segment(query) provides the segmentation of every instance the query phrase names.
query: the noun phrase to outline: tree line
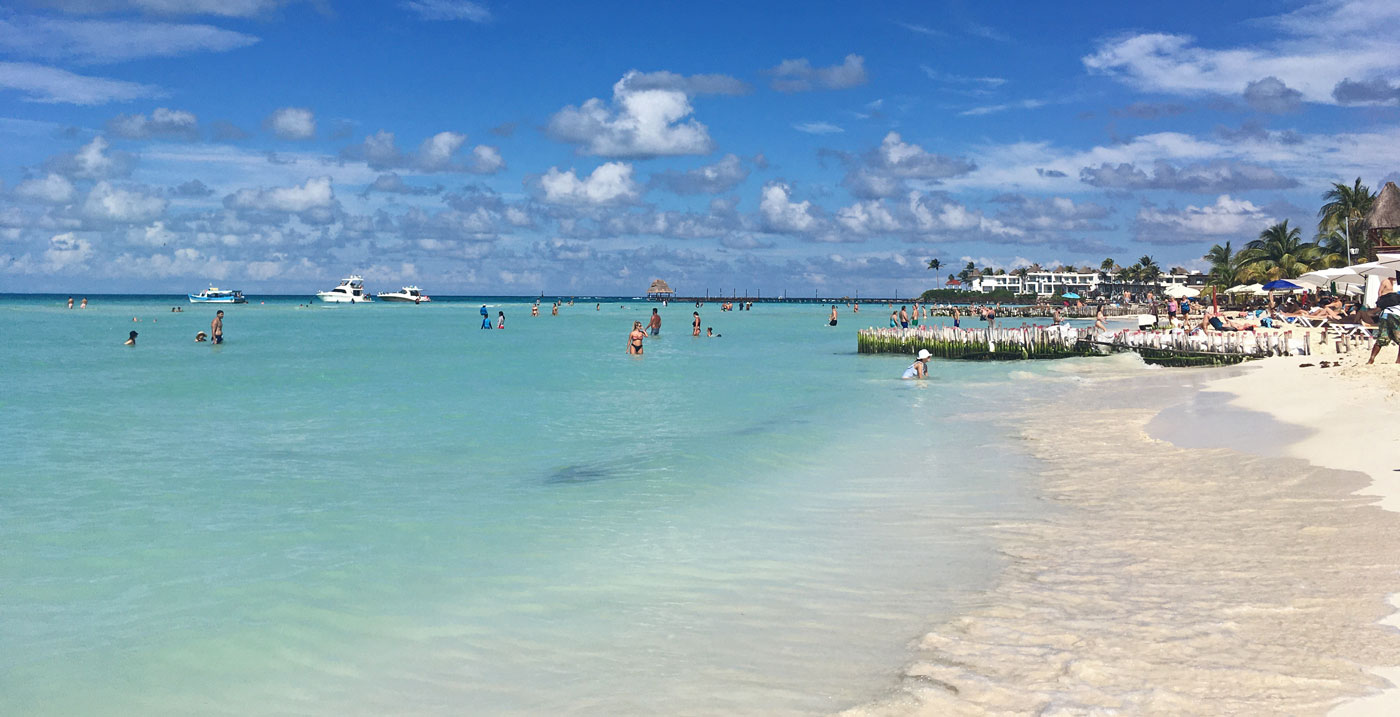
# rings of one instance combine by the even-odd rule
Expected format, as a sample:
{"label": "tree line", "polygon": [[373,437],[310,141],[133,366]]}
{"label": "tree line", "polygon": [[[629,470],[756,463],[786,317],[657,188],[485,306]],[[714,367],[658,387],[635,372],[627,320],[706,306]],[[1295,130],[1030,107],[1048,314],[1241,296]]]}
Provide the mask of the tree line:
{"label": "tree line", "polygon": [[1377,197],[1358,177],[1351,186],[1337,182],[1321,196],[1325,202],[1319,210],[1316,234],[1311,241],[1303,241],[1301,229],[1285,220],[1262,230],[1258,236],[1236,252],[1229,241],[1214,245],[1203,257],[1210,265],[1208,283],[1221,287],[1294,278],[1311,271],[1344,266],[1375,259],[1376,251],[1366,221]]}
{"label": "tree line", "polygon": [[[1223,287],[1297,277],[1308,272],[1374,260],[1377,251],[1366,222],[1378,195],[1358,179],[1351,185],[1336,182],[1322,196],[1324,203],[1318,212],[1319,221],[1312,241],[1303,241],[1301,229],[1285,220],[1265,229],[1242,249],[1235,250],[1230,242],[1213,245],[1203,257],[1209,264],[1207,284]],[[980,276],[1014,274],[1025,280],[1027,273],[1045,271],[1091,273],[1097,271],[1104,282],[1111,279],[1126,284],[1153,284],[1164,272],[1152,256],[1144,256],[1124,267],[1111,258],[1105,259],[1098,268],[1066,266],[1049,267],[1036,263],[1009,270],[978,267],[970,260],[960,271],[946,275],[948,285],[959,279],[965,286]],[[944,263],[936,258],[928,260],[927,269],[938,272]],[[1171,267],[1169,274],[1187,274],[1187,270],[1181,267]]]}

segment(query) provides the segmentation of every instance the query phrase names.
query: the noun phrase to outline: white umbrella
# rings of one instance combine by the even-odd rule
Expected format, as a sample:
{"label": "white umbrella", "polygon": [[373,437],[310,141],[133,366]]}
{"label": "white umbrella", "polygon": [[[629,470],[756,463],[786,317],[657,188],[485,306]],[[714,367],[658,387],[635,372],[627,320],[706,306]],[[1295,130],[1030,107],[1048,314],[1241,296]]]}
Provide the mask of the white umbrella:
{"label": "white umbrella", "polygon": [[1262,288],[1262,285],[1256,284],[1250,285],[1237,285],[1228,289],[1226,289],[1224,293],[1231,294],[1251,293]]}
{"label": "white umbrella", "polygon": [[1349,268],[1331,268],[1305,273],[1293,281],[1323,287],[1333,283],[1344,284],[1360,284],[1365,282],[1364,277]]}
{"label": "white umbrella", "polygon": [[1164,295],[1173,298],[1194,298],[1200,295],[1199,290],[1191,288],[1178,284],[1172,284],[1163,291]]}
{"label": "white umbrella", "polygon": [[1356,273],[1365,276],[1379,276],[1385,278],[1394,278],[1400,269],[1400,255],[1379,255],[1377,261],[1369,262],[1347,267]]}

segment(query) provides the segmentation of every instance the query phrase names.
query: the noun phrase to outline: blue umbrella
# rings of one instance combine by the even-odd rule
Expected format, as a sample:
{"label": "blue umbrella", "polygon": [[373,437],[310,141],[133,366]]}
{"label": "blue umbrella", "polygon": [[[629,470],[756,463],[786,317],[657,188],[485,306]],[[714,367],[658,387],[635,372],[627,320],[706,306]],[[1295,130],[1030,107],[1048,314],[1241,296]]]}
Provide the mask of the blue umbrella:
{"label": "blue umbrella", "polygon": [[1280,279],[1269,282],[1263,285],[1262,289],[1268,291],[1272,291],[1295,290],[1304,288],[1289,281]]}
{"label": "blue umbrella", "polygon": [[1076,293],[1074,293],[1066,293],[1062,294],[1062,297],[1068,299],[1077,299],[1082,298]]}

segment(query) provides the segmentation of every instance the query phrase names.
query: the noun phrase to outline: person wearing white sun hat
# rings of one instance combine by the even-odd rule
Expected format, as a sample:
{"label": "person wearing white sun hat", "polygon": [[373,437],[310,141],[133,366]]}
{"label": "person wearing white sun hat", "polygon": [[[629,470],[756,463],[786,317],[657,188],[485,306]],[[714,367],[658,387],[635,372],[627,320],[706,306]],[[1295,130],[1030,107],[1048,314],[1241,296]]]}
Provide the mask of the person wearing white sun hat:
{"label": "person wearing white sun hat", "polygon": [[901,379],[922,379],[927,378],[927,362],[931,357],[931,353],[926,349],[920,349],[915,360],[904,372]]}

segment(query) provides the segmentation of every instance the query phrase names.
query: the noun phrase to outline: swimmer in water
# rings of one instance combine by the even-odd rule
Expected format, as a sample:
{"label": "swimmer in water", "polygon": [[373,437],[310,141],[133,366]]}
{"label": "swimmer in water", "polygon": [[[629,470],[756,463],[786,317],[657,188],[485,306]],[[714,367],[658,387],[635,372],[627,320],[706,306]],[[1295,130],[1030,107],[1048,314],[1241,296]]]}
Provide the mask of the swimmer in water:
{"label": "swimmer in water", "polygon": [[901,377],[903,379],[923,379],[927,378],[927,362],[931,357],[931,353],[926,349],[921,349],[918,353],[916,360],[906,369]]}
{"label": "swimmer in water", "polygon": [[129,331],[129,337],[124,343],[124,345],[129,346],[134,346],[139,332],[133,331]]}

